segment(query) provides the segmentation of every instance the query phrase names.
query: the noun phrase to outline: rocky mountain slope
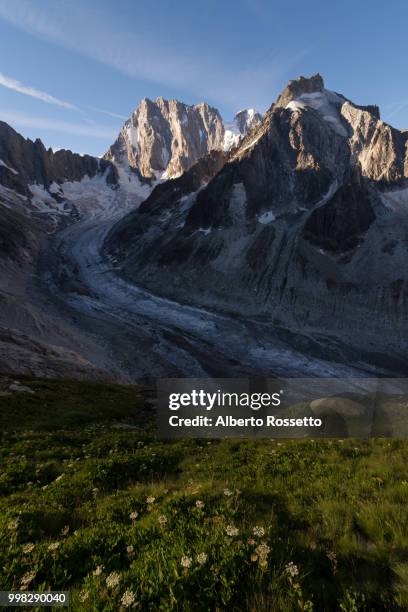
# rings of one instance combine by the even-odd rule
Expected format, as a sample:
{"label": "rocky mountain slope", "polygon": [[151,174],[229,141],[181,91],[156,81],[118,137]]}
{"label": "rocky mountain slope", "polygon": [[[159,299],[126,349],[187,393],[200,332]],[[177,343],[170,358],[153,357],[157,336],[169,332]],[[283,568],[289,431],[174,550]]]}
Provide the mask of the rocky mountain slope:
{"label": "rocky mountain slope", "polygon": [[39,138],[34,142],[23,137],[7,124],[0,121],[0,263],[7,262],[8,266],[15,264],[21,266],[35,259],[35,254],[44,235],[55,229],[58,224],[69,219],[75,219],[84,207],[91,205],[90,200],[98,200],[93,204],[98,207],[103,206],[103,199],[118,187],[118,174],[115,166],[109,162],[87,155],[82,156],[67,150],[59,150],[54,153],[51,149],[46,149]]}
{"label": "rocky mountain slope", "polygon": [[120,131],[117,139],[105,155],[105,159],[113,162],[120,168],[134,172],[140,177],[148,180],[176,178],[180,176],[200,159],[213,151],[228,150],[237,145],[245,134],[260,122],[262,116],[252,109],[240,111],[230,123],[224,125],[218,110],[204,103],[191,106],[175,100],[168,101],[161,97],[154,101],[144,98]]}
{"label": "rocky mountain slope", "polygon": [[198,304],[229,310],[241,315],[258,317],[286,333],[299,334],[320,345],[323,353],[335,345],[363,360],[407,372],[408,326],[408,269],[406,265],[408,225],[408,132],[396,129],[382,121],[377,107],[355,105],[344,96],[326,89],[320,75],[291,81],[257,126],[229,154],[227,162],[207,184],[191,181],[188,188],[173,192],[164,186],[157,187],[139,211],[128,216],[111,232],[106,244],[107,251],[127,277],[156,292]]}
{"label": "rocky mountain slope", "polygon": [[108,206],[118,197],[117,170],[110,162],[61,150],[54,153],[51,149],[47,150],[39,138],[35,142],[24,138],[6,123],[0,122],[0,371],[9,373],[50,376],[102,378],[105,374],[81,356],[81,342],[72,325],[66,325],[51,313],[46,299],[41,305],[33,297],[32,284],[37,275],[37,264],[40,253],[52,234],[60,227],[77,220],[79,216]]}
{"label": "rocky mountain slope", "polygon": [[[66,181],[79,181],[86,176],[92,177],[106,173],[107,183],[115,184],[117,179],[114,166],[105,160],[100,160],[88,155],[82,156],[67,150],[59,150],[54,153],[51,149],[46,149],[40,139],[33,141],[24,138],[6,123],[0,121],[0,185],[17,192],[22,195],[31,197],[30,185],[39,184],[47,191],[54,183],[59,185]],[[51,187],[51,195],[56,194]]]}

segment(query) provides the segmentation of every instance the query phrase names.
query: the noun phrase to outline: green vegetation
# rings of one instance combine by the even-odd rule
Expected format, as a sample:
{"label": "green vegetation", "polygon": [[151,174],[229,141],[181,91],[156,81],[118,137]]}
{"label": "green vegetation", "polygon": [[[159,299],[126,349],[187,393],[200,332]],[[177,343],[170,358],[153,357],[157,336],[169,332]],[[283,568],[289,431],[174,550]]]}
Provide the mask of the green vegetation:
{"label": "green vegetation", "polygon": [[341,441],[195,441],[157,442],[145,393],[138,388],[62,381],[25,381],[35,393],[0,394],[0,416],[2,424],[0,494],[0,589],[70,590],[72,610],[174,610],[313,611],[408,610],[408,443],[399,440]]}

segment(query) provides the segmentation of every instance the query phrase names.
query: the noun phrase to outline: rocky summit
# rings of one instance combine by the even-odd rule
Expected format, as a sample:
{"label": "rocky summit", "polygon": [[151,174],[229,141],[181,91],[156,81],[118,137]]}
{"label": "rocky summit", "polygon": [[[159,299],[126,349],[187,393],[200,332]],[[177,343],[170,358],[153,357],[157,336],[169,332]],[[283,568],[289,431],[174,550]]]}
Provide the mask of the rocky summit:
{"label": "rocky summit", "polygon": [[174,100],[169,101],[160,97],[155,101],[144,98],[121,129],[116,141],[105,155],[105,159],[113,162],[123,169],[132,171],[144,179],[168,179],[180,176],[200,159],[213,151],[229,149],[237,145],[245,134],[261,121],[261,115],[252,109],[239,111],[232,122],[224,123],[218,111],[204,102],[193,106]]}
{"label": "rocky summit", "polygon": [[206,177],[199,183],[187,178],[198,171],[193,167],[171,193],[158,186],[139,210],[124,218],[111,232],[106,242],[106,251],[120,263],[121,271],[130,279],[151,290],[167,296],[246,317],[256,317],[274,325],[283,335],[301,338],[305,348],[312,347],[320,353],[406,371],[408,342],[408,272],[406,268],[408,223],[408,132],[396,129],[381,120],[378,107],[355,104],[339,93],[326,89],[321,75],[291,81],[259,123],[228,153],[221,169],[215,166],[211,181]]}

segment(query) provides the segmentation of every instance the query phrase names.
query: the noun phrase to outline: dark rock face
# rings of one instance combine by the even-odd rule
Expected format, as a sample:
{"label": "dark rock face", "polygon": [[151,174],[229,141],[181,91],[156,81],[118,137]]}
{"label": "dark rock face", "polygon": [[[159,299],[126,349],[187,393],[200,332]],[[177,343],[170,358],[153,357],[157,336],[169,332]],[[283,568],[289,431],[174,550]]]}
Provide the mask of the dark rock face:
{"label": "dark rock face", "polygon": [[364,237],[366,232],[375,219],[375,215],[369,191],[356,183],[352,183],[340,187],[332,198],[312,212],[304,225],[301,236],[313,244],[331,252],[341,254],[355,249]]}
{"label": "dark rock face", "polygon": [[116,170],[107,160],[100,160],[88,155],[82,156],[67,150],[60,150],[54,153],[51,149],[47,150],[39,138],[35,142],[24,138],[6,123],[0,121],[0,173],[0,184],[23,195],[31,196],[28,185],[35,183],[48,189],[53,182],[60,184],[65,181],[80,181],[86,174],[90,177],[107,172],[107,179],[111,184],[116,182]]}
{"label": "dark rock face", "polygon": [[[171,233],[167,236],[164,230],[166,221],[171,219],[171,223],[177,223],[177,219],[184,225],[184,212],[191,206],[192,195],[198,191],[216,175],[223,167],[227,158],[226,154],[220,151],[213,151],[212,153],[198,161],[194,166],[180,177],[157,185],[149,196],[136,211],[132,212],[116,225],[114,231],[107,239],[108,250],[111,255],[117,256],[117,236],[120,235],[121,244],[133,243],[137,235],[140,239],[136,250],[132,255],[133,265],[138,266],[140,262],[158,259],[162,263],[171,262],[175,263],[182,262],[195,251],[196,246],[190,235],[189,231],[182,231],[182,236],[175,238]],[[145,242],[144,237],[146,233],[150,233],[150,239]],[[180,201],[185,203],[180,210]]]}
{"label": "dark rock face", "polygon": [[259,267],[261,261],[266,261],[272,250],[272,245],[276,237],[276,232],[273,226],[270,225],[263,228],[259,233],[246,252],[246,260],[251,270],[256,271]]}
{"label": "dark rock face", "polygon": [[8,264],[15,263],[20,266],[30,262],[38,248],[39,238],[41,234],[41,229],[38,223],[34,220],[29,218],[22,208],[21,209],[13,207],[13,202],[7,201],[4,197],[0,196],[0,261]]}
{"label": "dark rock face", "polygon": [[185,177],[185,190],[172,181],[160,186],[137,212],[124,219],[110,234],[106,247],[121,263],[124,274],[156,292],[195,303],[224,308],[243,316],[258,315],[295,333],[299,330],[314,337],[331,337],[348,346],[353,355],[381,361],[381,354],[401,365],[408,349],[408,269],[406,265],[408,225],[408,132],[398,131],[380,120],[378,106],[357,106],[342,95],[326,90],[320,74],[309,79],[301,78],[291,82],[263,118],[229,155],[225,165],[203,186]]}
{"label": "dark rock face", "polygon": [[168,206],[174,203],[178,203],[180,198],[198,190],[204,184],[208,182],[219,172],[226,162],[227,155],[220,151],[215,151],[210,154],[202,158],[188,171],[178,178],[158,184],[150,196],[141,205],[139,209],[140,213],[147,212],[152,212],[157,208],[161,211],[163,206]]}

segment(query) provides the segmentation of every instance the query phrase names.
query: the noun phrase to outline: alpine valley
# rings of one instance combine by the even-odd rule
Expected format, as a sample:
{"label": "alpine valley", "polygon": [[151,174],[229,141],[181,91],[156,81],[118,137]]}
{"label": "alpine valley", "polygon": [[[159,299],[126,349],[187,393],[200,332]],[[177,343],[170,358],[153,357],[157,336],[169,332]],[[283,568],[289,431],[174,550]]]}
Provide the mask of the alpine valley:
{"label": "alpine valley", "polygon": [[381,120],[378,106],[360,106],[324,86],[321,75],[292,80],[263,116],[252,109],[240,111],[231,122],[224,122],[217,110],[205,103],[192,106],[173,100],[142,100],[102,159],[46,149],[40,140],[26,140],[5,123],[0,122],[0,369],[3,374],[130,381],[166,376],[203,377],[267,376],[330,377],[400,376],[408,373],[408,132],[396,129]]}

